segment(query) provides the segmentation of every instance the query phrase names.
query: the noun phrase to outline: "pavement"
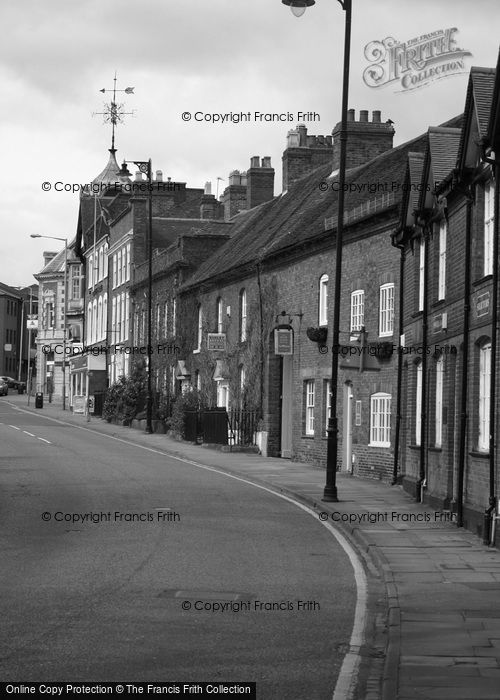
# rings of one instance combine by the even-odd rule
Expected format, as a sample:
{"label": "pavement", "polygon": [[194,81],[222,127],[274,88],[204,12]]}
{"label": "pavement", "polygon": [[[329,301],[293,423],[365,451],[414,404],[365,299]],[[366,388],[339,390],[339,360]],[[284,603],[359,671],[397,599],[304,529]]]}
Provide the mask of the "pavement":
{"label": "pavement", "polygon": [[11,395],[7,399],[18,407],[167,452],[172,455],[221,469],[291,496],[315,508],[320,519],[329,520],[354,544],[368,568],[368,575],[376,571],[383,582],[385,593],[383,614],[378,616],[380,629],[370,637],[374,643],[382,637],[385,641],[377,679],[371,672],[361,700],[500,700],[500,550],[483,545],[479,538],[449,521],[447,514],[415,502],[402,488],[339,473],[337,480],[339,503],[325,503],[321,501],[326,472],[309,464],[245,453],[228,453],[174,440],[164,435],[149,435],[134,429],[113,425],[94,417],[88,423],[85,416],[63,411],[59,403],[45,404],[43,409],[34,409],[34,399],[28,408],[26,396]]}

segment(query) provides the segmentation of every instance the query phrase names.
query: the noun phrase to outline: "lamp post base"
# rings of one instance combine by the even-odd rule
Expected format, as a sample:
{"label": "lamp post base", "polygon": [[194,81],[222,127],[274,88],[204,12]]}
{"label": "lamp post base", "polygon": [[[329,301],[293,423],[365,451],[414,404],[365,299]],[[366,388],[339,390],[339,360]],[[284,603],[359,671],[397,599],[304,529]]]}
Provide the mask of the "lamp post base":
{"label": "lamp post base", "polygon": [[338,495],[336,486],[325,486],[322,501],[325,502],[338,502]]}

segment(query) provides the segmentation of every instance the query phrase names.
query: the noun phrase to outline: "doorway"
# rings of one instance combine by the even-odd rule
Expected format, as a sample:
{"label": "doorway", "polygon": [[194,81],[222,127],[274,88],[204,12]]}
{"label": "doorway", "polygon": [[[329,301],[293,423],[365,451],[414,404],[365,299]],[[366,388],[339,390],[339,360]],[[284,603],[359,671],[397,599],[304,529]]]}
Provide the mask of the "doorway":
{"label": "doorway", "polygon": [[352,385],[349,381],[344,384],[343,399],[343,429],[342,452],[342,471],[352,473],[352,435],[353,413],[353,394]]}

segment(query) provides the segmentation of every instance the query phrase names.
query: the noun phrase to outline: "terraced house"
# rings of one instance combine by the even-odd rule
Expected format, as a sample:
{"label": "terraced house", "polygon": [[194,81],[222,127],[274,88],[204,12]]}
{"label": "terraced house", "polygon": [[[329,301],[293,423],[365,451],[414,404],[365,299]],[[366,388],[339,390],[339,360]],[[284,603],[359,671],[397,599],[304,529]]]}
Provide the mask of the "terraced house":
{"label": "terraced house", "polygon": [[[289,132],[283,159],[283,194],[246,211],[228,241],[181,287],[180,293],[192,349],[185,359],[186,371],[215,404],[228,408],[238,406],[261,412],[259,444],[264,454],[325,464],[326,454],[326,429],[330,406],[331,348],[328,343],[332,312],[329,296],[335,265],[335,228],[338,181],[338,126],[334,129],[333,138],[308,135],[305,125]],[[425,136],[394,148],[392,123],[382,121],[380,113],[361,111],[358,120],[350,109],[348,127],[349,140],[341,310],[340,404],[342,449],[338,466],[346,471],[386,479],[393,474],[395,423],[392,416],[396,390],[395,357],[391,347],[399,341],[394,319],[398,314],[399,254],[390,245],[390,234],[397,224],[408,152],[425,149]],[[225,340],[217,350],[213,343],[214,334]]]}
{"label": "terraced house", "polygon": [[400,362],[401,395],[405,397],[399,407],[401,431],[398,442],[403,483],[418,498],[455,512],[458,523],[476,531],[487,541],[498,494],[498,381],[497,315],[498,311],[498,174],[495,156],[499,140],[499,95],[500,73],[498,69],[471,68],[462,124],[450,125],[461,128],[429,128],[425,155],[410,154],[407,172],[407,184],[413,193],[405,198],[400,225],[392,239],[402,254],[404,303],[400,320],[405,346]]}

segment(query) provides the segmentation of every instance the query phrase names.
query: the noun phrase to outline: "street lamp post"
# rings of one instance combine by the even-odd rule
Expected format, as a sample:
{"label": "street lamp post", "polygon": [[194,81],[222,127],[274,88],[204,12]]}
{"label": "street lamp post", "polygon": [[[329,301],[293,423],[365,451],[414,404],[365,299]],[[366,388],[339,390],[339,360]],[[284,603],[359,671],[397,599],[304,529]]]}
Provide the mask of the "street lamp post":
{"label": "street lamp post", "polygon": [[[345,193],[345,186],[347,143],[347,120],[350,56],[352,5],[352,0],[338,0],[345,12],[345,29],[343,75],[341,126],[339,135],[340,149],[337,225],[333,323],[332,362],[331,381],[331,414],[328,421],[327,458],[326,481],[322,500],[329,502],[338,502],[338,496],[336,482],[338,442],[338,423],[337,390],[339,362],[340,314],[342,258]],[[295,16],[301,16],[308,7],[315,4],[315,0],[282,0],[283,4],[289,6]]]}
{"label": "street lamp post", "polygon": [[42,238],[63,241],[65,245],[64,250],[65,254],[64,259],[64,271],[63,288],[64,292],[63,311],[63,352],[62,373],[63,377],[62,400],[62,406],[63,410],[66,410],[66,355],[67,333],[67,296],[68,298],[67,289],[67,263],[68,259],[67,250],[67,238],[49,236],[38,234],[31,234],[31,238]]}
{"label": "street lamp post", "polygon": [[147,311],[148,321],[147,356],[148,360],[147,369],[147,395],[146,418],[146,433],[153,434],[152,417],[152,342],[152,252],[153,248],[152,223],[152,162],[150,158],[148,161],[136,161],[124,160],[118,175],[128,177],[132,174],[128,171],[127,163],[133,163],[138,167],[140,172],[146,175],[149,183],[148,194],[148,243],[147,247],[148,267],[148,300]]}

